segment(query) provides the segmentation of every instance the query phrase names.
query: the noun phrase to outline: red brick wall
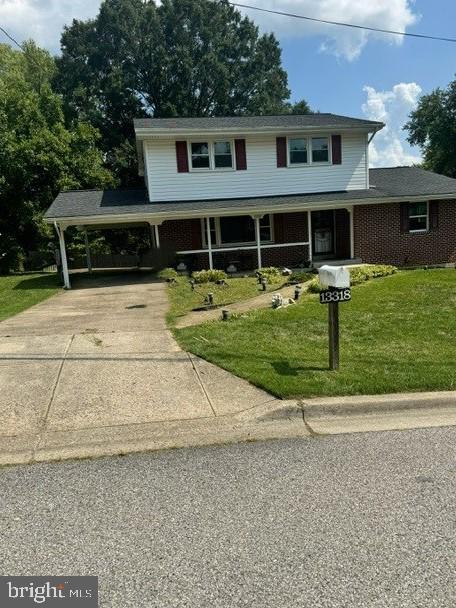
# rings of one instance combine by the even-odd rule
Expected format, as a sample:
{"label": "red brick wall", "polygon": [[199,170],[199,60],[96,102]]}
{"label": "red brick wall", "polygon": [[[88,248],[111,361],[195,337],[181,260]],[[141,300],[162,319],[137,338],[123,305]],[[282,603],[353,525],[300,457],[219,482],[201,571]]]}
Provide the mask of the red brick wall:
{"label": "red brick wall", "polygon": [[188,220],[173,220],[165,221],[159,228],[160,245],[172,248],[176,251],[202,249],[201,230],[201,223],[200,219],[190,219]]}
{"label": "red brick wall", "polygon": [[307,241],[308,230],[307,217],[307,212],[296,213],[274,214],[274,235],[276,243],[295,242],[303,242]]}
{"label": "red brick wall", "polygon": [[354,206],[355,256],[369,263],[386,263],[403,266],[423,265],[456,262],[456,199],[447,201],[439,201],[438,222],[439,227],[425,234],[402,233],[400,229],[400,203]]}

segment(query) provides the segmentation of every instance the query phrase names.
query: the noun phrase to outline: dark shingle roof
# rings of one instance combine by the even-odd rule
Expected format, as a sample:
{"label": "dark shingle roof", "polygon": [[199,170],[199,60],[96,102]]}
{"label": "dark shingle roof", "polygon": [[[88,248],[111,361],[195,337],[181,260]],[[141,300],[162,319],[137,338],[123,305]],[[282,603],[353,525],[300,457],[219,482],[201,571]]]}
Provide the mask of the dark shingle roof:
{"label": "dark shingle roof", "polygon": [[320,128],[368,128],[377,129],[383,127],[384,123],[326,113],[314,113],[316,114],[295,115],[223,117],[177,118],[135,119],[134,124],[135,129],[170,130],[179,130],[244,129],[252,130],[259,129]]}
{"label": "dark shingle roof", "polygon": [[374,187],[386,196],[413,196],[428,195],[449,194],[456,193],[456,179],[454,179],[416,167],[395,167],[393,168],[379,168],[370,170],[370,186]]}
{"label": "dark shingle roof", "polygon": [[410,167],[370,169],[371,188],[367,190],[354,190],[350,191],[249,198],[191,201],[159,202],[149,203],[146,189],[101,191],[97,190],[73,191],[60,193],[46,213],[45,218],[59,219],[78,217],[141,214],[151,215],[177,212],[214,211],[228,208],[283,207],[296,207],[328,202],[341,203],[346,201],[369,200],[377,200],[383,202],[395,197],[411,197],[433,195],[456,195],[456,180],[418,168]]}

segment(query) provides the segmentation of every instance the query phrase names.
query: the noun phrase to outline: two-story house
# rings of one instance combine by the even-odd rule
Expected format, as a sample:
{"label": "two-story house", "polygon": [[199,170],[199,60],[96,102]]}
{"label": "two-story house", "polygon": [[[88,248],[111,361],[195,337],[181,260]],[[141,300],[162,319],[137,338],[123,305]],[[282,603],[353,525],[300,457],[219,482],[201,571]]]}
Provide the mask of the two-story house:
{"label": "two-story house", "polygon": [[69,226],[82,226],[91,229],[150,225],[153,245],[174,252],[173,261],[182,260],[190,268],[225,268],[231,264],[240,270],[270,266],[307,267],[330,260],[394,263],[402,266],[456,262],[456,180],[412,167],[369,169],[369,145],[383,123],[328,114],[203,118],[140,119],[135,121],[139,170],[145,185],[143,189],[100,191],[73,191],[60,193],[45,215],[46,219],[54,224],[59,235],[66,287],[71,286],[66,262],[64,230]]}

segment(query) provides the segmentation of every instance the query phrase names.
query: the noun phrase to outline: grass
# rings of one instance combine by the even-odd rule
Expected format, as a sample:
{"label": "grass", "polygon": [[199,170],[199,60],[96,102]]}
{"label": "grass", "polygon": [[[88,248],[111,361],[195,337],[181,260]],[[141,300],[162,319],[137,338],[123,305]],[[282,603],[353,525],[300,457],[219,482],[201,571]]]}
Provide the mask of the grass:
{"label": "grass", "polygon": [[336,372],[328,371],[327,331],[327,306],[320,305],[317,295],[305,295],[299,304],[284,309],[255,311],[244,317],[176,330],[176,336],[183,347],[282,398],[386,393],[410,391],[456,390],[456,384],[456,271],[452,269],[404,271],[388,277],[378,278],[352,288],[353,301],[340,304],[341,349],[341,369]]}
{"label": "grass", "polygon": [[[227,286],[219,285],[212,283],[196,284],[193,292],[187,277],[179,277],[175,286],[169,286],[168,291],[170,298],[170,310],[168,314],[168,322],[172,325],[179,316],[183,316],[196,308],[203,306],[205,298],[209,292],[214,293],[214,304],[222,306],[252,298],[263,293],[256,279],[252,277],[227,278]],[[287,277],[278,277],[276,281],[268,283],[267,290],[272,291],[281,287],[288,281]]]}
{"label": "grass", "polygon": [[0,276],[0,321],[12,316],[46,299],[57,292],[60,288],[56,274],[42,273],[38,274],[15,275],[7,276]]}

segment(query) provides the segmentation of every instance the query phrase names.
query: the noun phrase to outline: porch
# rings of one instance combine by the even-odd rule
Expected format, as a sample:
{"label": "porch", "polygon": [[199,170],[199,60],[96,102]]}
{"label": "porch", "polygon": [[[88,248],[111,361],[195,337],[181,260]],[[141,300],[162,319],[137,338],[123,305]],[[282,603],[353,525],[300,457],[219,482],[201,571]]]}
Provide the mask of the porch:
{"label": "porch", "polygon": [[[86,265],[89,271],[96,267],[96,258],[90,254],[90,231],[138,228],[147,231],[150,248],[139,257],[129,259],[127,265],[159,269],[165,266],[179,266],[183,270],[191,271],[204,268],[221,268],[233,272],[244,272],[267,266],[285,266],[291,268],[313,268],[326,261],[359,262],[355,258],[353,205],[322,200],[321,194],[315,207],[299,197],[274,197],[263,199],[251,199],[153,204],[148,203],[144,191],[124,193],[120,191],[104,192],[95,191],[83,194],[90,197],[90,205],[84,200],[87,209],[82,214],[77,203],[80,192],[61,193],[53,207],[65,209],[65,216],[54,214],[51,206],[46,219],[53,222],[59,238],[61,266],[65,287],[71,288],[65,233],[69,227],[76,227],[84,233]],[[65,197],[64,205],[59,204],[59,197]],[[71,204],[79,213],[71,214]],[[74,204],[71,197],[76,197]]]}

